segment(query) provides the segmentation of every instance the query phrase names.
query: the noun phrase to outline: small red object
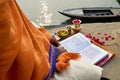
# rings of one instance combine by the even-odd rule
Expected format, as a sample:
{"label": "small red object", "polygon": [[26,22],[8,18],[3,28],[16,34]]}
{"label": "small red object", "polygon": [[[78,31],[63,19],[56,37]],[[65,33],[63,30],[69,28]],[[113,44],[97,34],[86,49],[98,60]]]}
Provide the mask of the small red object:
{"label": "small red object", "polygon": [[75,24],[80,24],[82,21],[78,19],[74,19],[72,22]]}
{"label": "small red object", "polygon": [[116,38],[112,37],[112,41],[113,40]]}
{"label": "small red object", "polygon": [[102,33],[98,32],[98,36],[99,35]]}
{"label": "small red object", "polygon": [[95,38],[95,41],[98,42],[99,42],[99,38]]}
{"label": "small red object", "polygon": [[105,43],[103,40],[103,42],[101,41],[97,42],[102,45],[106,44]]}
{"label": "small red object", "polygon": [[106,32],[104,35],[107,36]]}
{"label": "small red object", "polygon": [[93,38],[94,42],[96,38],[94,36]]}
{"label": "small red object", "polygon": [[105,37],[105,39],[107,42],[109,38],[107,37]]}
{"label": "small red object", "polygon": [[111,38],[111,36],[107,36],[110,38]]}
{"label": "small red object", "polygon": [[87,34],[86,37],[92,39],[92,35],[91,34]]}

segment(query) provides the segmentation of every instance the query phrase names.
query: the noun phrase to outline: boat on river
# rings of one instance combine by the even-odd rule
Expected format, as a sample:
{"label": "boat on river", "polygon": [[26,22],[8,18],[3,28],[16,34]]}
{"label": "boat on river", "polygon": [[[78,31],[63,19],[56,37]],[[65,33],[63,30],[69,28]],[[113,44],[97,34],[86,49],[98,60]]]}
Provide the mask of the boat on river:
{"label": "boat on river", "polygon": [[97,20],[98,19],[103,19],[101,20],[107,19],[120,18],[120,8],[118,7],[90,7],[86,8],[79,8],[67,9],[62,11],[58,11],[59,13],[66,16],[71,18],[82,19],[87,19],[85,20],[93,19]]}

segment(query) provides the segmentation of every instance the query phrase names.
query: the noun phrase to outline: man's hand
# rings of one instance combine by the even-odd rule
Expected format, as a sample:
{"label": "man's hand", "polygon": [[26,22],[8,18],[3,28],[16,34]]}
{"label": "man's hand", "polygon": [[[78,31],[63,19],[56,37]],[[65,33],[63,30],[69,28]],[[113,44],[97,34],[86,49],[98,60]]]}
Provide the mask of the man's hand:
{"label": "man's hand", "polygon": [[54,35],[52,35],[52,39],[51,39],[50,43],[56,47],[58,47],[60,45],[58,40],[56,39]]}
{"label": "man's hand", "polygon": [[58,48],[57,46],[56,57],[58,57],[61,53],[66,52],[68,51],[64,48],[65,47],[60,46]]}

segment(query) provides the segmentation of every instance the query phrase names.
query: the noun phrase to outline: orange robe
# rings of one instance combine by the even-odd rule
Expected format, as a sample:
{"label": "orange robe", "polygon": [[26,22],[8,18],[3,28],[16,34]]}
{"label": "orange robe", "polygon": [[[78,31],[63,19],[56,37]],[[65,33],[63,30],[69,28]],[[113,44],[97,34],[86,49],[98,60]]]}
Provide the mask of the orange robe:
{"label": "orange robe", "polygon": [[51,67],[48,61],[48,54],[50,42],[48,41],[52,38],[51,37],[46,31],[44,28],[40,28],[38,31],[37,27],[36,29],[33,24],[28,20],[20,9],[15,0],[0,0],[0,80],[44,80],[48,73]]}
{"label": "orange robe", "polygon": [[[17,4],[15,0],[0,0],[0,80],[44,80],[47,76],[51,68],[51,65],[48,60],[49,56],[49,51],[51,36],[42,26],[40,29],[35,28],[34,26],[26,17]],[[65,67],[69,65],[70,64],[65,65],[61,65],[70,59],[72,58],[75,59],[72,56],[67,53],[66,53],[57,58],[58,59],[57,68],[62,71]],[[63,57],[67,55],[68,58]],[[64,58],[64,62],[63,60]]]}

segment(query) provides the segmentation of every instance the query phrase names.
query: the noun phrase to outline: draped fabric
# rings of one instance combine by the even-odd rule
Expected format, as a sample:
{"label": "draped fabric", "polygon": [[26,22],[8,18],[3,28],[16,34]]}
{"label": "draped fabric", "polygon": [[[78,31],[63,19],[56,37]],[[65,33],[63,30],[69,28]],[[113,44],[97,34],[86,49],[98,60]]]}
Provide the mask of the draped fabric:
{"label": "draped fabric", "polygon": [[51,66],[48,60],[49,56],[48,52],[49,52],[50,41],[51,37],[43,27],[42,26],[39,30],[36,28],[34,26],[26,17],[17,4],[15,0],[0,0],[0,80],[44,80],[47,76],[51,68]]}
{"label": "draped fabric", "polygon": [[[49,51],[51,47],[50,42],[50,41],[52,38],[50,34],[48,33],[44,27],[39,28],[39,29],[34,26],[28,18],[27,20],[27,18],[21,10],[17,3],[16,4],[16,0],[0,0],[0,80],[43,80],[47,79],[48,80],[54,72],[55,66],[60,72],[63,71],[69,65],[67,62],[68,60],[78,58],[79,56],[78,54],[73,53],[67,53],[69,52],[62,53],[60,57],[58,57],[57,63],[57,67],[55,62],[56,60],[56,55],[55,53],[57,48],[52,46],[53,50],[54,51],[50,53]],[[71,57],[73,56],[73,54],[75,55],[75,58]]]}

